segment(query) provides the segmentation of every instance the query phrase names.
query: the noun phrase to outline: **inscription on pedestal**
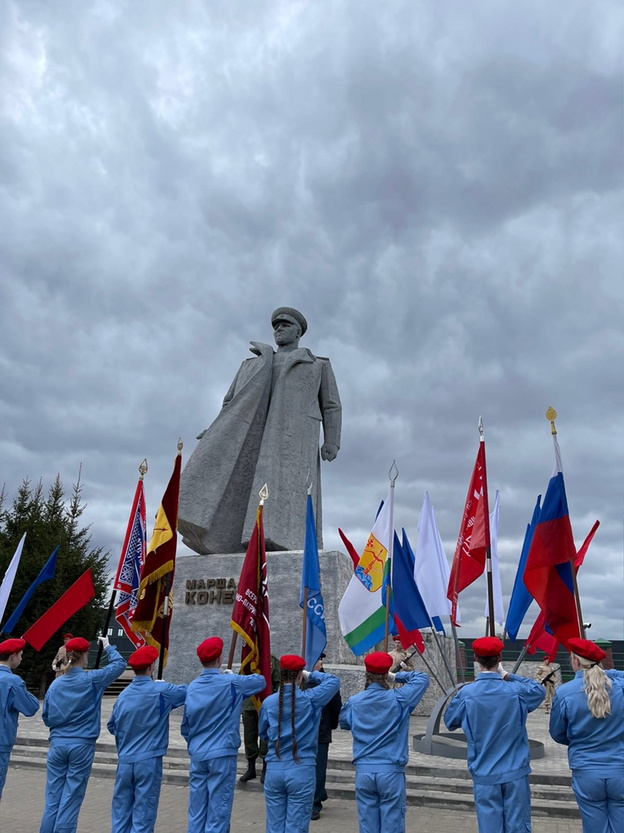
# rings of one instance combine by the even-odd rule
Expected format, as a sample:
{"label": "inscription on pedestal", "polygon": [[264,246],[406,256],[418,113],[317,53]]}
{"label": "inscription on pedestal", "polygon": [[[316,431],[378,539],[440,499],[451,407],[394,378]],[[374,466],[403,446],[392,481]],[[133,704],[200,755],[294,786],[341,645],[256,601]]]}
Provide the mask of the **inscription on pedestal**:
{"label": "inscription on pedestal", "polygon": [[227,578],[187,579],[185,587],[185,595],[184,604],[189,605],[224,604],[233,605],[237,587],[237,582],[233,577]]}

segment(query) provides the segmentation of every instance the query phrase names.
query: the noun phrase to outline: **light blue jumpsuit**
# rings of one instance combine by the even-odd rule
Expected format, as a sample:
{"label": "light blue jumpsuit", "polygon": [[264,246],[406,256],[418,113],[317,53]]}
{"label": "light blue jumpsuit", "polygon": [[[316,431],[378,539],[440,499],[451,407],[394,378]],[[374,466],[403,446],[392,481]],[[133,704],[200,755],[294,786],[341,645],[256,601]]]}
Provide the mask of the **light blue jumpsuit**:
{"label": "light blue jumpsuit", "polygon": [[35,715],[39,707],[39,700],[27,691],[24,680],[5,665],[0,665],[0,800],[5,782],[9,763],[10,754],[16,738],[18,723],[18,714],[29,716]]}
{"label": "light blue jumpsuit", "polygon": [[156,682],[146,675],[139,675],[134,678],[130,684],[118,697],[107,725],[109,732],[115,736],[118,755],[118,761],[112,807],[112,833],[152,833],[156,821],[162,776],[162,758],[166,753],[169,740],[169,715],[172,710],[185,702],[187,685],[178,686],[160,681]]}
{"label": "light blue jumpsuit", "polygon": [[188,833],[229,833],[235,785],[237,752],[240,745],[240,724],[243,699],[263,691],[266,682],[262,674],[242,675],[220,673],[218,668],[206,668],[188,687],[181,730],[182,736],[186,739],[191,760],[189,778]]}
{"label": "light blue jumpsuit", "polygon": [[363,691],[349,698],[341,710],[339,721],[341,728],[351,730],[353,737],[353,763],[356,769],[355,783],[360,833],[389,833],[403,833],[405,829],[406,797],[405,767],[408,761],[409,721],[411,713],[421,699],[429,684],[429,676],[421,672],[397,672],[395,682],[405,684],[399,688],[387,689],[379,683],[372,683]]}
{"label": "light blue jumpsuit", "polygon": [[53,681],[45,696],[42,713],[43,721],[50,729],[50,747],[47,759],[47,777],[44,812],[39,833],[75,833],[81,805],[85,794],[95,752],[95,743],[100,733],[101,711],[101,702],[104,691],[125,669],[126,663],[113,645],[107,647],[108,665],[101,669],[89,671],[75,666],[62,676]]}
{"label": "light blue jumpsuit", "polygon": [[530,772],[530,756],[526,724],[527,714],[537,708],[545,698],[545,691],[541,684],[533,680],[513,674],[509,674],[509,680],[504,680],[495,672],[484,671],[479,674],[474,683],[464,686],[450,702],[444,715],[444,721],[449,731],[462,727],[468,741],[468,767],[473,780],[473,792],[480,833],[524,833],[531,830],[530,790],[528,777]]}
{"label": "light blue jumpsuit", "polygon": [[295,685],[295,732],[298,762],[294,760],[292,746],[291,684],[282,684],[283,698],[280,744],[280,757],[275,753],[278,734],[279,692],[266,698],[260,710],[258,732],[260,737],[268,741],[267,766],[264,787],[266,810],[266,833],[308,833],[316,782],[316,760],[319,726],[322,709],[340,688],[340,680],[332,674],[320,672],[311,672],[308,679],[317,685],[302,691]]}
{"label": "light blue jumpsuit", "polygon": [[605,672],[612,683],[611,696],[611,713],[602,719],[595,718],[590,713],[583,687],[583,670],[578,670],[574,679],[558,688],[553,699],[550,721],[550,733],[554,740],[568,746],[569,765],[572,772],[572,785],[582,817],[584,833],[621,833],[624,829],[624,672],[609,670]]}

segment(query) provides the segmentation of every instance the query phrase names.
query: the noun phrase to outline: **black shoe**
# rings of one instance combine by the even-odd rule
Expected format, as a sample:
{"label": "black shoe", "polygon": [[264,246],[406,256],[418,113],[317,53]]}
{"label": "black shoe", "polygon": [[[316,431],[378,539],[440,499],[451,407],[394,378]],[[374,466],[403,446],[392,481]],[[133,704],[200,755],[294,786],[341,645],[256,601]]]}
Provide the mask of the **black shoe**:
{"label": "black shoe", "polygon": [[248,761],[247,769],[239,779],[239,782],[244,784],[251,780],[256,778],[256,772],[255,759],[247,759]]}
{"label": "black shoe", "polygon": [[313,821],[321,819],[320,818],[320,814],[321,810],[313,809],[311,816],[311,820]]}

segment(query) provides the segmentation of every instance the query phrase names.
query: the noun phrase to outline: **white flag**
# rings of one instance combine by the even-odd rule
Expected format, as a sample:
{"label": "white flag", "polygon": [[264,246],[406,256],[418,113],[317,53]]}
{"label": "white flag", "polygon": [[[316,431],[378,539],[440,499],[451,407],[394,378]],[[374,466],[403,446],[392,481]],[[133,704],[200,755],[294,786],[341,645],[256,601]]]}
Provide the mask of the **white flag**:
{"label": "white flag", "polygon": [[24,543],[26,537],[26,533],[24,533],[18,545],[14,555],[4,576],[0,589],[0,623],[3,617],[18,567],[21,556]]}
{"label": "white flag", "polygon": [[[497,547],[497,539],[500,510],[500,495],[498,489],[496,492],[494,507],[490,515],[490,539],[492,570],[492,580],[494,604],[494,612],[495,624],[503,628],[505,619]],[[486,597],[485,614],[486,620],[489,616],[489,605],[487,597],[487,585],[486,587]]]}
{"label": "white flag", "polygon": [[425,492],[424,499],[418,526],[418,539],[415,554],[414,576],[417,586],[430,617],[450,616],[451,608],[451,603],[447,596],[447,590],[450,572],[449,566],[436,523],[434,511],[429,499],[429,494]]}

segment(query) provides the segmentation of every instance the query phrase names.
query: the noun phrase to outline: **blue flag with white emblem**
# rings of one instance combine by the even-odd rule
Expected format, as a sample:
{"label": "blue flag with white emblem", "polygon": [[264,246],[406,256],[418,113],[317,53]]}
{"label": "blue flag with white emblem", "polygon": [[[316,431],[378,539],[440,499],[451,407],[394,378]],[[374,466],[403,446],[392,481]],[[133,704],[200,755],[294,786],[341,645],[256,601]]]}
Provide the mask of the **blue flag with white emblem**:
{"label": "blue flag with white emblem", "polygon": [[320,570],[314,513],[312,499],[308,494],[306,512],[306,527],[302,569],[300,600],[300,607],[304,608],[304,592],[307,588],[306,618],[307,622],[305,642],[302,652],[306,662],[306,669],[311,672],[326,647],[326,630],[323,599],[321,589]]}

